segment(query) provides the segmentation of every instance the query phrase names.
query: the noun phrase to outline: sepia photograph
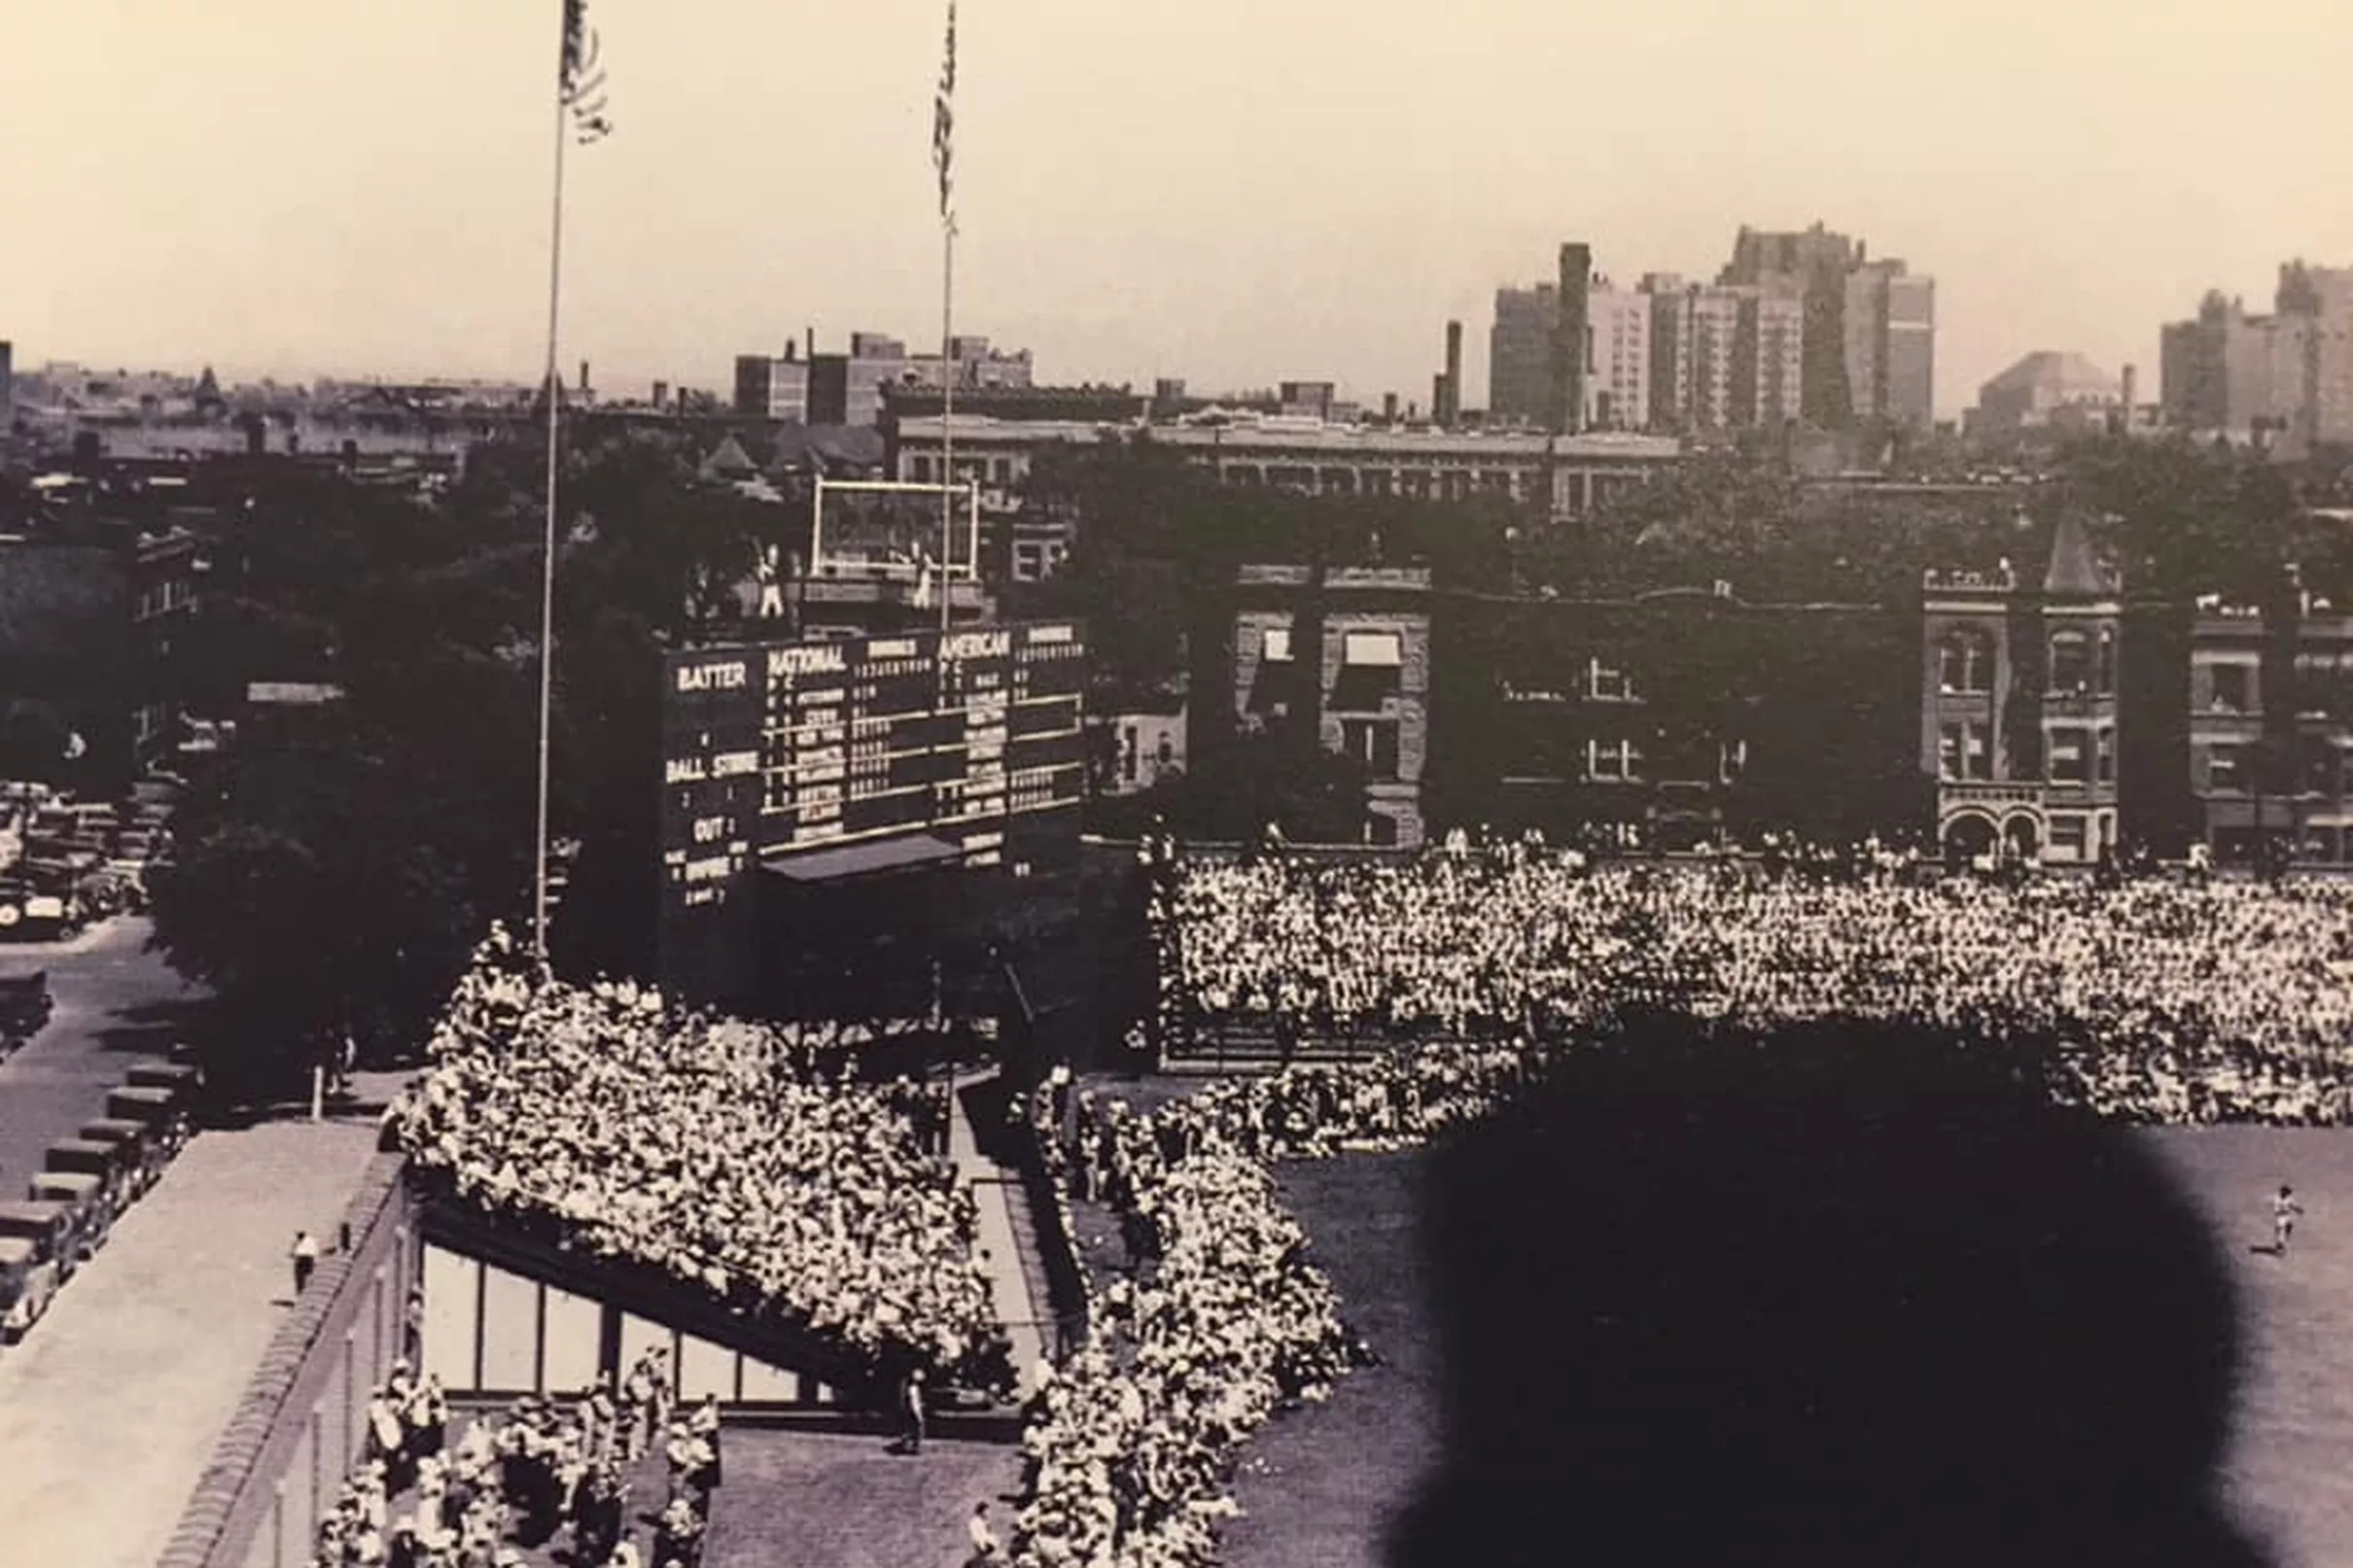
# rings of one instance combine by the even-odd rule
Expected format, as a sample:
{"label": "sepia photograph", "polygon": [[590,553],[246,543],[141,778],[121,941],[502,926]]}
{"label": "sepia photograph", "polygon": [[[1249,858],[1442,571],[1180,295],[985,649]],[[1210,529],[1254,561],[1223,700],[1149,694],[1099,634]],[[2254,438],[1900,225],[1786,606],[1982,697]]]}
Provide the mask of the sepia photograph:
{"label": "sepia photograph", "polygon": [[147,1568],[2353,1568],[2353,8],[1881,0],[1083,5],[1077,0],[82,0],[0,2],[0,1564]]}

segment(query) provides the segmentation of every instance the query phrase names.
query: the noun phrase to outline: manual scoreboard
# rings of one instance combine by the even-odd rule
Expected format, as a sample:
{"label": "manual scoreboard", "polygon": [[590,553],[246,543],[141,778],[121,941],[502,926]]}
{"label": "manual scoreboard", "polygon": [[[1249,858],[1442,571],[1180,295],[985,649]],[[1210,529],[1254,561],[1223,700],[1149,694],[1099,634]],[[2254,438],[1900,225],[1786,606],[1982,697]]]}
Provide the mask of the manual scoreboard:
{"label": "manual scoreboard", "polygon": [[1055,813],[1074,814],[1083,793],[1084,641],[1073,622],[1005,624],[844,640],[739,645],[675,652],[665,657],[662,772],[664,910],[673,916],[728,903],[755,865],[905,836],[930,834],[952,845],[967,863],[991,863],[1025,820]]}

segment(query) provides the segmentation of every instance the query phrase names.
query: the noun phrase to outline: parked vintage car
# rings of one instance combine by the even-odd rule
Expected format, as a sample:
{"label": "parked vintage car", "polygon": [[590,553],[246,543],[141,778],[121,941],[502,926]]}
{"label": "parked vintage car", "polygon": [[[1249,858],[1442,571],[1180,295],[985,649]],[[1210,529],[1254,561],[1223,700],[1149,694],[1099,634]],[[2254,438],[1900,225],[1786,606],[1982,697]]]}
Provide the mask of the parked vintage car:
{"label": "parked vintage car", "polygon": [[175,1089],[151,1086],[130,1085],[109,1091],[106,1106],[107,1117],[141,1124],[160,1147],[165,1161],[175,1157],[191,1134],[191,1117],[186,1095]]}
{"label": "parked vintage car", "polygon": [[27,1185],[27,1200],[39,1202],[60,1202],[74,1210],[78,1256],[85,1261],[102,1246],[121,1211],[101,1178],[83,1172],[44,1171],[33,1176]]}
{"label": "parked vintage car", "polygon": [[137,1151],[115,1140],[69,1138],[51,1143],[44,1157],[44,1170],[87,1174],[98,1178],[105,1186],[116,1209],[126,1208],[143,1191],[143,1175]]}
{"label": "parked vintage car", "polygon": [[44,1314],[59,1283],[58,1265],[36,1241],[18,1236],[0,1236],[0,1342],[15,1342]]}
{"label": "parked vintage car", "polygon": [[45,969],[22,976],[0,977],[0,1055],[29,1040],[45,1027],[54,1009]]}
{"label": "parked vintage car", "polygon": [[70,1206],[53,1201],[27,1201],[0,1203],[0,1239],[17,1238],[31,1243],[37,1260],[53,1267],[54,1285],[60,1285],[71,1276],[79,1263],[79,1226]]}
{"label": "parked vintage car", "polygon": [[154,1087],[171,1089],[186,1098],[194,1096],[201,1088],[202,1078],[201,1069],[191,1063],[175,1062],[142,1062],[129,1066],[125,1075],[126,1082],[133,1087]]}
{"label": "parked vintage car", "polygon": [[109,1118],[90,1121],[80,1128],[82,1140],[116,1144],[130,1173],[136,1192],[143,1193],[158,1179],[169,1158],[158,1138],[139,1120]]}

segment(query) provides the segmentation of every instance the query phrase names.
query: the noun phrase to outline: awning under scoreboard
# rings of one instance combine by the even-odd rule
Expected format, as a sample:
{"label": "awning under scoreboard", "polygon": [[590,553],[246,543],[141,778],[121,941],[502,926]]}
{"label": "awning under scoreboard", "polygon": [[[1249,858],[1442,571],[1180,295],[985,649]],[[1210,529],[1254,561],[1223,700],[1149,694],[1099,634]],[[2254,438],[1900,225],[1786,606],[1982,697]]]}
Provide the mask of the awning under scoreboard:
{"label": "awning under scoreboard", "polygon": [[817,883],[955,860],[964,853],[958,846],[933,834],[920,834],[893,837],[768,857],[762,863],[762,869],[797,883]]}

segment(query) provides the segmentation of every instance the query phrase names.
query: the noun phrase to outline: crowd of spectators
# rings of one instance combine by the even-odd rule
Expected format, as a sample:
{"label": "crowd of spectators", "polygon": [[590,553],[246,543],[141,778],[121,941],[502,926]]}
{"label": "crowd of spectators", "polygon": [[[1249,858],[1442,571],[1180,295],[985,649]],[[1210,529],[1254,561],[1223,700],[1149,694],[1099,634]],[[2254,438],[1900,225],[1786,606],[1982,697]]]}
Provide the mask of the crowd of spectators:
{"label": "crowd of spectators", "polygon": [[[545,1548],[562,1529],[571,1531],[566,1559],[579,1568],[697,1568],[720,1467],[718,1415],[714,1403],[675,1416],[656,1372],[642,1363],[619,1391],[605,1377],[573,1402],[526,1396],[499,1417],[474,1419],[454,1446],[447,1441],[449,1410],[433,1378],[416,1379],[404,1361],[369,1401],[366,1454],[320,1528],[313,1568],[516,1568],[523,1550]],[[631,1535],[629,1471],[655,1441],[664,1443],[668,1492],[652,1519],[650,1558]]]}
{"label": "crowd of spectators", "polygon": [[1443,849],[1408,862],[1318,863],[1277,856],[1161,864],[1154,907],[1164,955],[1159,1028],[1178,1045],[1235,1028],[1270,1029],[1287,1041],[1566,1038],[1607,1014],[1649,1005],[1750,1029],[1839,1017],[1915,1024],[1952,1035],[2051,1041],[2063,1067],[2055,1089],[2125,1119],[2339,1124],[2353,1119],[2353,882],[2312,880],[1989,878],[1911,874],[1891,856],[1775,871],[1754,862],[1684,863],[1602,859],[1515,844]]}
{"label": "crowd of spectators", "polygon": [[1454,1040],[1344,1063],[1299,1064],[1270,1075],[1226,1079],[1145,1113],[1056,1075],[1031,1098],[1030,1120],[1064,1193],[1081,1202],[1106,1203],[1120,1216],[1130,1272],[1090,1285],[1092,1336],[1034,1395],[1023,1439],[1026,1483],[1010,1549],[1016,1568],[1198,1568],[1215,1560],[1215,1527],[1239,1511],[1230,1489],[1243,1443],[1282,1411],[1327,1398],[1335,1379],[1376,1354],[1343,1320],[1334,1291],[1310,1258],[1307,1236],[1282,1206],[1273,1163],[1408,1146],[1490,1113],[1543,1067],[1541,1053],[1504,1042]]}
{"label": "crowd of spectators", "polygon": [[1626,860],[1528,842],[1472,847],[1459,838],[1414,861],[1350,861],[1282,855],[1192,860],[1147,842],[1163,1040],[1239,1025],[1292,1042],[1342,1039],[1395,1048],[1218,1082],[1144,1114],[1055,1075],[1032,1098],[1031,1116],[1063,1200],[1106,1202],[1119,1217],[1133,1273],[1090,1284],[1093,1337],[1034,1398],[1024,1441],[1028,1479],[1010,1548],[1016,1568],[1196,1568],[1213,1561],[1242,1444],[1283,1407],[1323,1397],[1335,1376],[1373,1355],[1348,1329],[1274,1183],[1274,1162],[1410,1146],[1491,1113],[1579,1042],[1661,1008],[1732,1038],[1842,1016],[2039,1049],[2054,1094],[2125,1121],[2353,1122],[2353,886],[2321,882],[1944,877],[1914,856],[1875,846],[1691,864]]}
{"label": "crowd of spectators", "polygon": [[566,1245],[649,1269],[839,1348],[885,1384],[912,1366],[966,1387],[1010,1388],[1010,1349],[977,1252],[975,1198],[947,1163],[927,1152],[922,1129],[933,1118],[926,1091],[906,1081],[879,1085],[809,1074],[794,1037],[770,1028],[666,1011],[658,994],[624,983],[576,987],[547,979],[503,929],[485,941],[435,1029],[430,1068],[387,1113],[387,1129],[424,1180],[509,1224],[550,1231]]}

